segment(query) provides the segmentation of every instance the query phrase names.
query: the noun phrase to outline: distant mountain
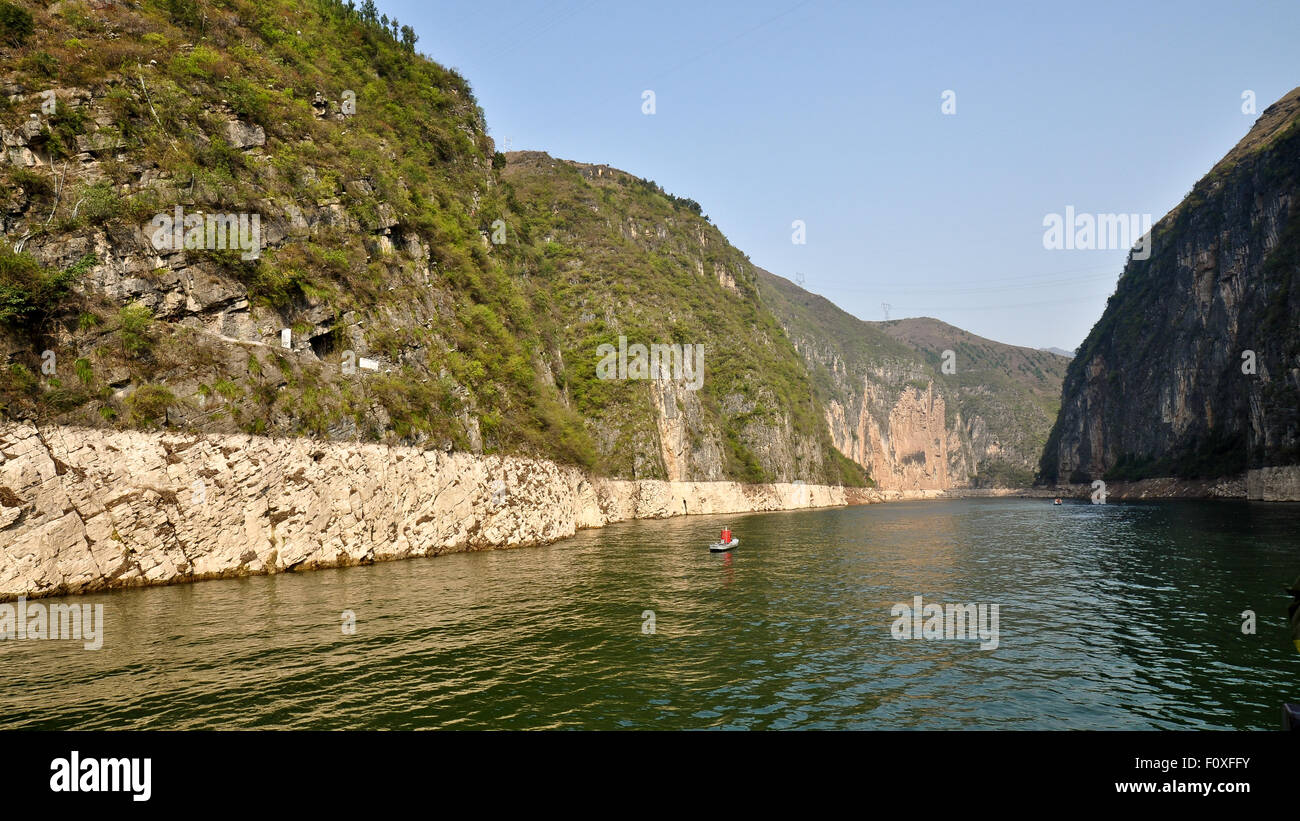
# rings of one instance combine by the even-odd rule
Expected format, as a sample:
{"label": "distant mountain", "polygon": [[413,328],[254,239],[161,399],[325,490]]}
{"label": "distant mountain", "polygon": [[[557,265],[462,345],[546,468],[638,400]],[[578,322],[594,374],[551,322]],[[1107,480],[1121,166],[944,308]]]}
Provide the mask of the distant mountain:
{"label": "distant mountain", "polygon": [[944,488],[969,485],[1028,485],[1056,412],[1066,360],[1046,352],[994,342],[931,318],[868,322],[859,320],[820,296],[807,292],[781,277],[758,268],[762,296],[810,367],[836,448],[865,467],[883,488]]}
{"label": "distant mountain", "polygon": [[1068,358],[1072,358],[1076,355],[1073,351],[1069,351],[1055,347],[1041,348],[1040,350],[1051,353]]}
{"label": "distant mountain", "polygon": [[1062,409],[1040,463],[1043,480],[1135,479],[1162,476],[1209,478],[1237,475],[1247,468],[1300,464],[1300,210],[1300,88],[1266,109],[1248,134],[1195,185],[1183,201],[1153,227],[1150,258],[1130,259],[1104,312],[1070,364],[1064,384]]}

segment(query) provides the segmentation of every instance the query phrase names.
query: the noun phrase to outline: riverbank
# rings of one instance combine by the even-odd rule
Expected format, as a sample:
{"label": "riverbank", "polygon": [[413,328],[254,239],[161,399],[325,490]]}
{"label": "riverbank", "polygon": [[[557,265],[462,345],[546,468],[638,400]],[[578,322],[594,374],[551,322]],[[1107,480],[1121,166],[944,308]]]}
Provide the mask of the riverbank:
{"label": "riverbank", "polygon": [[[580,531],[630,519],[808,509],[896,501],[975,497],[1092,498],[1091,485],[1009,489],[885,490],[786,483],[684,482],[609,479],[547,461],[307,439],[159,433],[0,423],[0,601],[142,586],[356,565],[464,551],[541,545],[569,537]],[[1227,498],[1300,501],[1300,467],[1264,468],[1234,479],[1210,481],[1164,479],[1107,483],[1107,500],[1162,498]]]}
{"label": "riverbank", "polygon": [[307,439],[157,433],[5,423],[0,424],[0,601],[121,588],[354,565],[462,551],[540,545],[568,537],[580,530],[636,518],[790,510],[939,497],[940,491],[885,491],[801,484],[759,484],[606,479],[547,461]]}
{"label": "riverbank", "polygon": [[[1172,478],[1156,478],[1129,482],[1105,481],[1105,500],[1112,501],[1169,498],[1247,498],[1245,477],[1213,480],[1191,480]],[[949,491],[949,497],[956,498],[1005,497],[1036,498],[1066,498],[1091,500],[1099,489],[1089,484],[1079,483],[1024,488],[956,489]]]}
{"label": "riverbank", "polygon": [[[1105,483],[1105,499],[1115,501],[1172,498],[1233,499],[1276,502],[1300,501],[1300,466],[1277,466],[1250,470],[1240,476],[1203,480],[1166,477],[1127,482],[1109,481]],[[956,489],[945,492],[948,498],[1009,497],[1091,499],[1097,491],[1091,484],[1065,484],[1048,487],[975,489],[968,488]]]}

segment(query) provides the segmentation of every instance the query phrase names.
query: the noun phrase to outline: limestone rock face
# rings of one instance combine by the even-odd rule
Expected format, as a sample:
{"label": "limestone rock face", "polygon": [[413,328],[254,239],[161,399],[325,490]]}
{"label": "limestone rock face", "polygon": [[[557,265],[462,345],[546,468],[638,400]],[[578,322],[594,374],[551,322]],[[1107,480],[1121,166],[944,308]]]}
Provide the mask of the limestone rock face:
{"label": "limestone rock face", "polygon": [[880,384],[864,378],[860,399],[851,423],[841,403],[832,400],[827,417],[827,424],[836,447],[847,456],[865,467],[880,487],[885,489],[940,490],[966,485],[972,472],[969,456],[969,444],[963,441],[956,430],[949,431],[945,424],[945,400],[930,383],[925,389],[911,388],[904,390],[891,404]]}
{"label": "limestone rock face", "polygon": [[252,125],[237,121],[231,121],[226,124],[226,134],[227,140],[233,147],[242,149],[257,146],[265,145],[265,133],[263,127],[256,125]]}
{"label": "limestone rock face", "polygon": [[1300,501],[1300,466],[1291,465],[1256,469],[1248,471],[1245,480],[1245,494],[1248,499],[1260,501]]}
{"label": "limestone rock face", "polygon": [[684,481],[691,478],[715,481],[725,477],[725,461],[718,431],[709,425],[702,408],[697,392],[690,390],[680,381],[661,380],[650,382],[651,403],[654,410],[661,457],[666,476],[671,481]]}
{"label": "limestone rock face", "polygon": [[873,491],[801,484],[744,485],[740,483],[602,479],[548,461],[297,438],[152,433],[0,422],[0,600],[92,591],[102,589],[359,564],[457,551],[542,544],[572,535],[577,530],[627,519],[820,507],[881,500]]}
{"label": "limestone rock face", "polygon": [[1248,135],[1196,185],[1185,200],[1153,228],[1149,259],[1130,259],[1104,313],[1070,365],[1064,382],[1061,412],[1043,455],[1040,471],[1046,480],[1079,482],[1096,478],[1133,479],[1162,476],[1205,478],[1240,475],[1248,469],[1300,463],[1300,290],[1292,285],[1300,264],[1300,97],[1299,88],[1266,110]]}
{"label": "limestone rock face", "polygon": [[[1055,354],[995,342],[927,317],[867,323],[783,278],[758,269],[764,302],[776,315],[815,379],[816,395],[823,407],[825,424],[835,449],[866,469],[880,489],[915,491],[985,486],[1028,486],[1056,413],[1061,380],[1068,360]],[[953,368],[944,368],[950,353]]]}

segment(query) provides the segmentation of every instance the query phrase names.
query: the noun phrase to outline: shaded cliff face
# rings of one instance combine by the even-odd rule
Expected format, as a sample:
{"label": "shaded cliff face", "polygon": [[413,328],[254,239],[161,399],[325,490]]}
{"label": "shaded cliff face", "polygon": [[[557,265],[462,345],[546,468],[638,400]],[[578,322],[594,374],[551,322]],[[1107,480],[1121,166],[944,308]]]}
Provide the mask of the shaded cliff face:
{"label": "shaded cliff face", "polygon": [[[775,312],[812,373],[818,398],[827,406],[826,421],[837,449],[868,470],[881,488],[938,489],[976,485],[1023,485],[1029,482],[1056,412],[1060,384],[1068,360],[1055,354],[993,342],[930,318],[908,319],[881,323],[864,322],[780,277],[759,270],[763,301]],[[944,351],[952,351],[952,373],[944,372]]]}
{"label": "shaded cliff face", "polygon": [[1266,110],[1248,135],[1196,185],[1181,204],[1154,226],[1150,259],[1129,261],[1103,314],[1071,363],[1063,387],[1062,408],[1041,461],[1042,480],[1136,479],[1158,476],[1205,478],[1235,475],[1249,468],[1300,463],[1300,294],[1294,281],[1300,264],[1300,211],[1295,200],[1300,180],[1300,92],[1299,88]]}

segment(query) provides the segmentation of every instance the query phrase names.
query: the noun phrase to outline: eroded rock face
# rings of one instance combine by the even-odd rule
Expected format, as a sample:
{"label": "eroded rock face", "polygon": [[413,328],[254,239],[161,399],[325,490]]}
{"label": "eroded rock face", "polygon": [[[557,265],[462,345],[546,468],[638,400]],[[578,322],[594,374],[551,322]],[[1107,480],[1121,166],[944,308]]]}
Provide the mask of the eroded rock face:
{"label": "eroded rock face", "polygon": [[[203,147],[222,141],[247,162],[237,195],[201,175],[181,175],[135,140],[121,138],[123,124],[111,101],[117,93],[145,94],[153,79],[104,77],[84,88],[43,89],[14,81],[0,82],[11,104],[31,113],[27,120],[0,126],[0,168],[12,162],[35,170],[22,186],[0,185],[0,230],[13,246],[53,272],[80,266],[65,303],[69,315],[47,323],[39,339],[28,328],[0,327],[0,360],[30,368],[45,348],[56,352],[60,366],[85,359],[86,400],[64,408],[25,406],[20,416],[67,424],[97,425],[96,416],[130,418],[118,404],[143,385],[160,385],[176,397],[165,418],[185,430],[226,433],[242,427],[234,418],[251,412],[265,428],[245,427],[275,435],[294,435],[304,430],[300,404],[287,400],[297,377],[323,378],[334,395],[351,380],[342,371],[345,351],[378,364],[375,370],[387,375],[410,364],[425,379],[447,342],[438,332],[445,324],[450,289],[438,284],[430,246],[413,232],[397,229],[397,211],[376,195],[371,179],[342,175],[319,187],[316,167],[295,163],[294,175],[282,175],[267,161],[285,148],[260,125],[240,120],[223,102],[200,100],[202,116],[192,136]],[[209,248],[178,248],[155,221],[179,216],[257,218],[258,236],[242,235],[258,254],[298,253],[309,239],[358,263],[382,265],[388,294],[401,289],[414,297],[372,299],[352,310],[341,310],[330,273],[310,264],[310,292],[272,300],[248,285],[262,262],[222,259],[235,235],[208,222]],[[115,338],[120,310],[139,305],[151,313],[149,354],[129,357]],[[480,447],[479,408],[461,385],[446,381],[457,397],[447,415],[456,421],[441,433]],[[48,128],[57,124],[47,106],[57,101],[60,111],[77,109],[84,130],[55,162],[49,151]],[[313,432],[355,439],[358,423],[335,405],[322,410]],[[389,411],[376,399],[361,416],[385,433],[391,430]],[[112,210],[86,219],[54,219],[96,201],[105,197]],[[389,330],[421,338],[382,352],[372,340]],[[375,208],[361,221],[344,204],[364,199]],[[63,191],[57,215],[39,193],[46,188]],[[251,405],[286,391],[279,407],[254,409]],[[255,395],[255,372],[266,366],[265,394]],[[209,393],[217,382],[230,383],[224,400]],[[12,419],[16,405],[12,394],[4,398]],[[282,344],[284,330],[291,330],[288,346]]]}
{"label": "eroded rock face", "polygon": [[[1066,359],[1055,354],[995,342],[927,317],[880,323],[865,322],[783,278],[757,268],[762,295],[813,375],[828,434],[836,450],[866,469],[880,489],[912,491],[999,485],[1029,485],[1053,419]],[[942,366],[950,353],[952,369]]]}
{"label": "eroded rock face", "polygon": [[1300,501],[1300,465],[1261,468],[1248,471],[1245,480],[1245,494],[1248,499],[1260,501]]}
{"label": "eroded rock face", "polygon": [[358,564],[456,551],[543,544],[572,535],[577,530],[632,518],[820,507],[881,500],[877,492],[814,485],[610,480],[546,461],[306,439],[170,434],[5,423],[0,424],[0,600],[93,591],[102,589]]}
{"label": "eroded rock face", "polygon": [[847,456],[865,467],[881,489],[942,490],[966,485],[972,472],[968,454],[969,444],[963,440],[956,429],[950,431],[945,424],[945,400],[929,384],[925,389],[907,388],[890,404],[890,399],[876,382],[865,379],[856,406],[848,411],[837,401],[831,401],[826,422],[836,447]]}
{"label": "eroded rock face", "polygon": [[725,475],[725,462],[718,431],[709,425],[696,391],[688,390],[682,381],[659,380],[648,383],[654,411],[661,457],[666,477],[671,481],[685,481],[693,479],[708,481],[722,480]]}
{"label": "eroded rock face", "polygon": [[226,138],[231,146],[241,149],[265,145],[265,132],[261,126],[235,121],[226,122]]}

